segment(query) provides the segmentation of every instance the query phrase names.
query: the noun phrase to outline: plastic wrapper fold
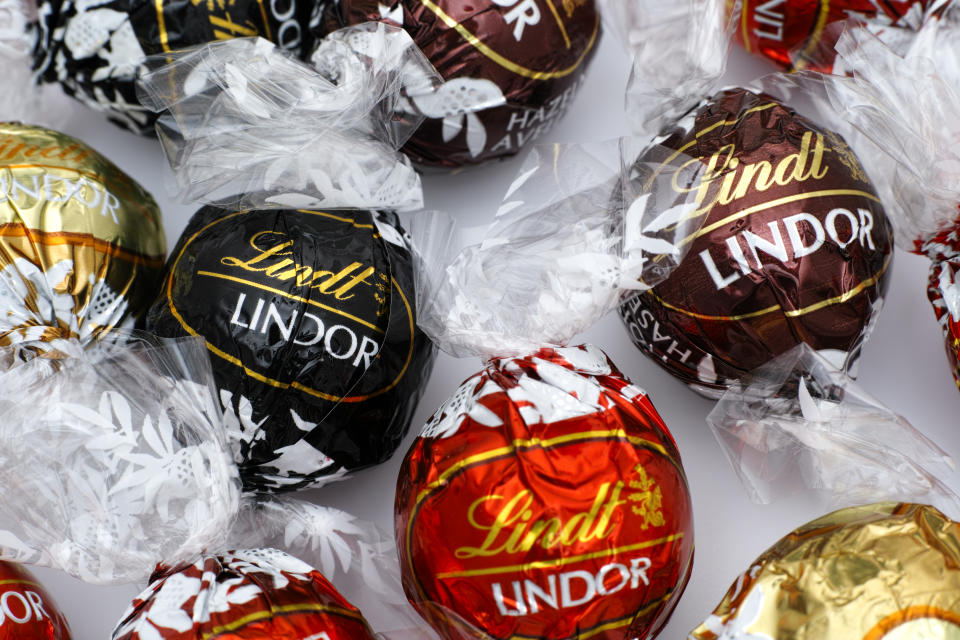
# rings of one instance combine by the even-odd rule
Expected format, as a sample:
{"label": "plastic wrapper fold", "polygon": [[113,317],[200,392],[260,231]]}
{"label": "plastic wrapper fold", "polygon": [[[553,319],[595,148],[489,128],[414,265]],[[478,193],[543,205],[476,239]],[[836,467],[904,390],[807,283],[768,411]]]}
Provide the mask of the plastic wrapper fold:
{"label": "plastic wrapper fold", "polygon": [[932,504],[950,513],[960,513],[960,499],[939,478],[956,468],[950,456],[901,417],[886,408],[804,343],[767,363],[729,388],[706,419],[727,457],[753,501],[767,503],[802,490],[820,496],[829,507],[900,499]]}
{"label": "plastic wrapper fold", "polygon": [[430,92],[440,80],[404,31],[386,25],[369,23],[338,31],[326,38],[313,56],[314,69],[291,58],[265,40],[246,38],[218,42],[149,60],[150,71],[142,76],[137,87],[142,103],[155,111],[170,111],[158,121],[158,130],[182,198],[240,207],[347,207],[416,209],[423,205],[419,179],[407,159],[396,151],[419,122],[396,114],[395,105],[408,92]]}
{"label": "plastic wrapper fold", "polygon": [[26,361],[3,374],[0,401],[5,417],[0,435],[0,454],[6,497],[1,507],[0,555],[11,560],[56,567],[91,583],[129,582],[145,578],[158,561],[180,562],[221,540],[238,508],[239,480],[230,453],[202,339],[166,341],[135,337],[129,345],[99,344],[85,350],[75,342],[55,342],[56,351]]}
{"label": "plastic wrapper fold", "polygon": [[[669,194],[665,183],[674,178],[672,173],[662,173],[642,190],[621,178],[624,164],[645,141],[629,139],[584,145],[550,145],[535,148],[510,186],[495,219],[480,243],[466,247],[448,263],[439,255],[425,257],[427,271],[418,309],[420,325],[440,348],[456,356],[477,355],[484,357],[528,354],[544,346],[563,345],[615,307],[625,297],[654,286],[683,258],[679,241],[699,225],[692,196]],[[681,176],[691,177],[704,168],[686,163],[687,157],[679,154],[671,164]]]}

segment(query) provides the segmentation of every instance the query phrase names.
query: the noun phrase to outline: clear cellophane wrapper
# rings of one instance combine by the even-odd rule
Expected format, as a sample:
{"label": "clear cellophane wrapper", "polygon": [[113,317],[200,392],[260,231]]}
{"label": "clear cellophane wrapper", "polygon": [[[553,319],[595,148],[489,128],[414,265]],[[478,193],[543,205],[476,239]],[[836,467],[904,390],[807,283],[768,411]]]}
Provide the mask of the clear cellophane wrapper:
{"label": "clear cellophane wrapper", "polygon": [[407,600],[403,592],[394,539],[373,523],[365,521],[338,509],[292,499],[272,498],[245,501],[236,524],[228,537],[228,547],[234,549],[262,547],[281,549],[316,568],[331,582],[342,595],[361,611],[372,629],[384,640],[407,640],[436,638]]}
{"label": "clear cellophane wrapper", "polygon": [[[129,336],[128,344],[104,343],[81,346],[75,341],[58,341],[46,352],[10,368],[0,379],[0,406],[5,417],[0,432],[0,465],[6,497],[0,506],[0,557],[14,561],[52,566],[91,583],[121,583],[145,579],[158,561],[181,562],[220,541],[236,514],[240,492],[237,471],[229,453],[225,424],[216,400],[206,349],[201,339],[160,340],[144,336]],[[20,361],[27,353],[18,350],[8,361]]]}
{"label": "clear cellophane wrapper", "polygon": [[960,513],[960,499],[939,478],[956,468],[952,458],[904,419],[878,402],[804,343],[768,363],[729,388],[706,419],[751,499],[765,504],[798,492],[807,492],[822,500],[827,508],[888,500],[900,500],[932,504],[949,513]]}
{"label": "clear cellophane wrapper", "polygon": [[32,69],[32,55],[36,38],[37,4],[35,0],[1,0],[0,5],[0,66],[4,73],[5,90],[0,97],[0,121],[17,121],[56,128],[67,119],[71,106],[57,87],[37,86]]}
{"label": "clear cellophane wrapper", "polygon": [[831,104],[840,117],[847,121],[887,155],[884,160],[889,176],[886,203],[887,211],[896,230],[898,244],[909,251],[924,252],[923,244],[936,235],[957,226],[957,206],[960,201],[960,156],[956,143],[960,136],[960,28],[947,21],[934,20],[927,23],[907,46],[895,50],[864,30],[849,30],[837,43],[838,61],[852,75],[828,77],[825,82]]}
{"label": "clear cellophane wrapper", "polygon": [[739,1],[734,2],[734,9],[728,13],[725,0],[682,0],[665,4],[656,0],[610,0],[605,8],[608,21],[626,45],[633,58],[632,69],[626,92],[626,111],[634,131],[655,133],[679,119],[703,98],[716,90],[718,81],[725,71],[736,16],[739,11]]}
{"label": "clear cellophane wrapper", "polygon": [[926,291],[945,336],[946,351],[955,379],[960,381],[960,355],[957,348],[960,325],[960,293],[956,275],[960,268],[960,243],[956,234],[960,223],[960,152],[957,148],[960,130],[960,30],[955,21],[960,10],[952,6],[942,20],[929,20],[910,41],[894,49],[864,31],[849,31],[838,41],[838,62],[853,73],[850,77],[830,76],[825,79],[830,101],[839,116],[847,120],[875,149],[875,161],[882,165],[888,178],[882,194],[899,245],[906,250],[925,255],[932,260]]}
{"label": "clear cellophane wrapper", "polygon": [[[257,558],[258,571],[270,571],[277,548],[299,560],[278,560],[275,570],[303,561],[320,571],[342,595],[367,616],[372,628],[389,640],[423,637],[426,632],[403,595],[394,543],[374,525],[339,510],[298,501],[260,499],[252,495],[241,496],[237,468],[231,457],[230,439],[238,428],[217,404],[205,343],[201,338],[166,340],[131,332],[122,341],[80,344],[76,341],[58,340],[42,355],[16,346],[6,360],[15,363],[3,376],[0,403],[6,417],[0,431],[0,460],[7,494],[0,509],[0,557],[7,560],[54,567],[92,584],[143,582],[160,566],[176,570],[193,565],[208,555],[246,550],[237,556]],[[178,602],[167,618],[161,610],[173,602],[152,593],[153,585],[143,594],[156,600],[149,610],[153,625],[176,618],[183,602]],[[135,621],[126,620],[117,633],[139,628]]]}
{"label": "clear cellophane wrapper", "polygon": [[441,79],[402,29],[368,22],[327,35],[313,55],[312,66],[296,61],[263,39],[244,38],[212,43],[148,60],[151,69],[137,83],[141,102],[154,111],[167,111],[156,127],[174,174],[180,198],[241,208],[292,207],[417,209],[423,205],[420,182],[409,161],[397,150],[420,122],[408,115],[397,115],[397,104],[405,96],[434,91]]}
{"label": "clear cellophane wrapper", "polygon": [[693,183],[705,167],[678,153],[670,163],[671,172],[662,166],[648,167],[655,177],[642,190],[636,180],[623,179],[644,168],[636,160],[639,149],[656,147],[656,142],[627,138],[619,141],[581,145],[546,145],[535,148],[510,186],[499,211],[480,243],[467,246],[454,256],[443,255],[448,244],[434,240],[443,234],[435,224],[416,224],[410,229],[423,258],[418,275],[418,322],[439,348],[455,356],[523,356],[548,346],[563,346],[626,298],[646,290],[663,280],[684,256],[681,241],[699,226],[693,194],[678,194],[668,185],[672,179]]}

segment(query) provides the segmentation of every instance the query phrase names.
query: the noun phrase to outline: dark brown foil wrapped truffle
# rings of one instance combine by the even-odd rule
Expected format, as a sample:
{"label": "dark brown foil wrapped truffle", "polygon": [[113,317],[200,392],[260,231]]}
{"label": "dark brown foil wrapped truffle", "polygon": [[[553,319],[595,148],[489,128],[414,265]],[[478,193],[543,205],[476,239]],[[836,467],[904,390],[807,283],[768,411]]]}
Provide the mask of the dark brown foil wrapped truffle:
{"label": "dark brown foil wrapped truffle", "polygon": [[153,135],[156,115],[138,103],[134,82],[145,67],[146,57],[223,39],[260,35],[301,58],[309,57],[315,45],[310,24],[319,20],[320,0],[276,0],[268,3],[249,0],[114,0],[92,3],[63,0],[40,0],[39,5],[39,35],[34,53],[36,70],[41,82],[59,82],[67,93],[94,109],[105,112],[112,121],[136,133]]}
{"label": "dark brown foil wrapped truffle", "polygon": [[[581,83],[585,69],[594,54],[600,32],[600,16],[593,0],[477,0],[469,3],[458,0],[394,0],[382,3],[376,0],[342,0],[327,11],[327,29],[377,19],[403,25],[446,82],[436,95],[410,100],[410,108],[428,117],[402,150],[418,164],[451,168],[515,154],[565,113]],[[491,106],[470,114],[459,112],[464,106],[480,102]]]}
{"label": "dark brown foil wrapped truffle", "polygon": [[348,471],[383,462],[391,456],[404,437],[433,359],[433,347],[416,326],[411,252],[395,214],[365,211],[249,210],[235,212],[208,205],[194,215],[170,256],[165,284],[147,317],[148,329],[161,336],[201,335],[206,339],[222,404],[240,418],[239,467],[245,489],[259,491],[298,489],[336,479]]}
{"label": "dark brown foil wrapped truffle", "polygon": [[705,166],[694,183],[681,181],[679,170],[671,181],[678,200],[693,198],[700,205],[694,215],[703,215],[703,225],[683,241],[689,244],[687,256],[666,281],[620,306],[620,313],[635,344],[659,364],[695,389],[710,395],[727,387],[731,381],[803,341],[828,357],[835,365],[850,369],[882,303],[892,256],[892,232],[877,195],[855,155],[840,136],[813,123],[772,98],[736,88],[717,94],[670,132],[656,150],[638,159],[630,176],[631,188],[639,192],[683,153]]}

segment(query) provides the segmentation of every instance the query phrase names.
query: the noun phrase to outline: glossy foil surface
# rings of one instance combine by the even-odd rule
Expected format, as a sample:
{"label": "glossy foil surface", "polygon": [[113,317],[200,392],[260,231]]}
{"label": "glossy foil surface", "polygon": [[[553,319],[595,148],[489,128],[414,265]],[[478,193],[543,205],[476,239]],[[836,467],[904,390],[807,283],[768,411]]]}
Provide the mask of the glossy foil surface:
{"label": "glossy foil surface", "polygon": [[109,0],[105,2],[73,2],[69,0],[40,0],[39,36],[35,52],[35,66],[42,82],[59,82],[66,92],[92,108],[104,112],[116,123],[134,132],[153,136],[156,115],[139,105],[134,84],[138,74],[144,70],[146,57],[224,39],[255,36],[267,38],[295,55],[306,57],[312,53],[311,18],[318,19],[320,0]]}
{"label": "glossy foil surface", "polygon": [[666,623],[689,577],[693,551],[692,513],[687,483],[675,443],[644,392],[627,381],[598,348],[585,346],[542,351],[526,358],[492,360],[482,372],[467,380],[433,416],[405,458],[398,480],[395,523],[405,591],[418,610],[445,639],[484,638],[612,639],[651,637]]}
{"label": "glossy foil surface", "polygon": [[86,338],[114,327],[132,328],[142,318],[158,286],[165,255],[165,238],[159,209],[150,194],[109,161],[81,141],[47,129],[14,123],[0,123],[0,345],[68,337]]}
{"label": "glossy foil surface", "polygon": [[13,563],[0,561],[0,640],[69,640],[71,636],[67,621],[60,612],[51,595],[37,582],[35,577],[23,567]]}
{"label": "glossy foil surface", "polygon": [[823,129],[771,98],[738,89],[720,93],[701,106],[686,128],[677,126],[657,150],[638,160],[633,178],[638,191],[681,153],[705,167],[694,180],[670,180],[678,198],[693,198],[704,221],[699,230],[685,238],[688,254],[665,282],[621,305],[620,313],[635,344],[655,361],[684,382],[709,395],[725,388],[730,382],[803,341],[822,353],[836,366],[851,370],[882,303],[893,253],[891,228],[875,191],[854,153],[838,135]]}
{"label": "glossy foil surface", "polygon": [[956,383],[960,388],[960,284],[958,280],[960,267],[960,218],[958,218],[949,229],[925,241],[915,241],[914,252],[925,255],[931,259],[927,290],[927,294],[944,335],[947,358]]}
{"label": "glossy foil surface", "polygon": [[412,259],[406,237],[393,214],[356,211],[259,210],[233,211],[207,206],[193,216],[170,257],[166,281],[148,316],[148,328],[161,336],[200,335],[206,339],[223,405],[237,415],[236,445],[245,489],[259,491],[275,491],[319,485],[342,476],[348,471],[389,459],[404,437],[434,355],[431,344],[415,325]]}
{"label": "glossy foil surface", "polygon": [[865,24],[875,31],[890,27],[907,27],[916,23],[931,4],[931,0],[783,0],[771,2],[767,0],[741,0],[741,10],[735,34],[735,40],[749,52],[766,57],[788,69],[809,69],[830,72],[835,55],[834,47],[847,21]]}
{"label": "glossy foil surface", "polygon": [[193,564],[173,569],[161,568],[152,577],[149,585],[133,602],[112,635],[112,640],[206,640],[212,638],[227,640],[303,640],[313,638],[319,640],[373,640],[374,635],[358,610],[345,600],[322,575],[304,562],[275,549],[236,550],[222,555],[204,555]]}
{"label": "glossy foil surface", "polygon": [[946,640],[960,637],[960,526],[932,507],[913,504],[885,503],[839,510],[796,529],[757,558],[747,571],[736,580],[711,616],[689,636],[697,640],[727,638],[782,640],[800,638],[817,638],[823,640],[884,640],[931,639]]}
{"label": "glossy foil surface", "polygon": [[[374,0],[343,0],[329,11],[331,27],[383,19],[404,26],[446,82],[436,94],[412,99],[406,108],[428,117],[402,150],[420,165],[457,167],[515,154],[565,113],[595,51],[600,32],[600,16],[593,0],[396,0],[385,2]],[[463,106],[482,104],[489,107],[472,113],[462,113]]]}

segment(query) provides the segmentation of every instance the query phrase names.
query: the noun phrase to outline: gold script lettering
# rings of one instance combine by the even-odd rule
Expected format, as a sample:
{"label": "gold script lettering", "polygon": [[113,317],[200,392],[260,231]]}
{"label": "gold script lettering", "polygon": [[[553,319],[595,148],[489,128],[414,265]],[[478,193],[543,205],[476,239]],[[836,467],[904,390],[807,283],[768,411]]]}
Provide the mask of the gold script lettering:
{"label": "gold script lettering", "polygon": [[375,268],[371,266],[364,267],[362,263],[354,262],[336,272],[329,270],[316,270],[312,267],[298,264],[290,257],[295,242],[283,233],[275,231],[261,231],[250,237],[249,244],[257,253],[252,257],[245,259],[233,256],[222,257],[220,261],[222,265],[241,269],[248,272],[261,273],[270,278],[282,281],[287,281],[295,278],[296,285],[318,291],[323,294],[333,296],[339,300],[351,299],[355,295],[350,292],[360,285],[373,286],[373,282],[368,279],[375,274]]}
{"label": "gold script lettering", "polygon": [[692,158],[684,163],[673,176],[672,185],[677,193],[695,193],[695,200],[699,206],[697,213],[707,213],[717,204],[726,206],[754,191],[764,192],[776,185],[784,186],[793,182],[803,182],[822,179],[828,173],[828,166],[823,164],[825,146],[822,134],[808,131],[803,134],[799,151],[781,158],[775,165],[765,160],[743,164],[735,156],[736,149],[733,144],[726,145],[709,157],[698,184],[688,187],[678,183],[678,178],[690,174],[683,169],[688,170],[703,162],[702,158]]}
{"label": "gold script lettering", "polygon": [[[575,514],[564,523],[558,516],[531,522],[533,497],[529,490],[523,490],[508,500],[499,495],[483,496],[472,503],[467,512],[467,520],[474,529],[487,532],[480,546],[463,546],[455,550],[455,556],[462,559],[494,556],[504,553],[527,552],[537,545],[545,549],[608,538],[614,531],[613,516],[618,507],[627,504],[627,500],[619,499],[625,485],[621,480],[613,484],[605,483],[600,486],[589,510]],[[494,503],[499,510],[489,524],[479,521],[476,514],[480,508]]]}

